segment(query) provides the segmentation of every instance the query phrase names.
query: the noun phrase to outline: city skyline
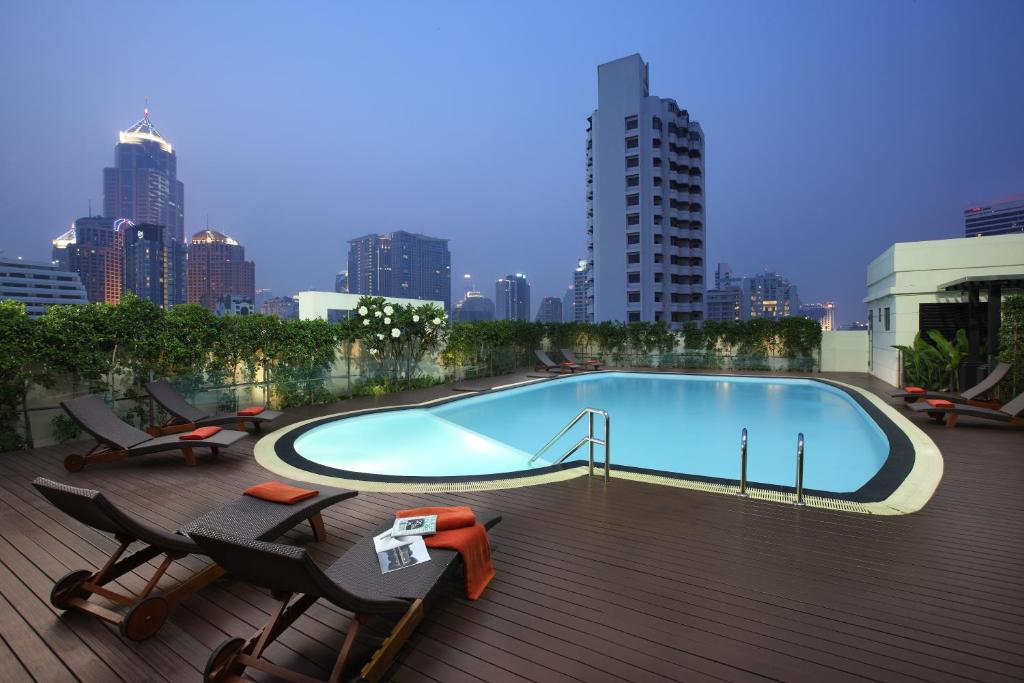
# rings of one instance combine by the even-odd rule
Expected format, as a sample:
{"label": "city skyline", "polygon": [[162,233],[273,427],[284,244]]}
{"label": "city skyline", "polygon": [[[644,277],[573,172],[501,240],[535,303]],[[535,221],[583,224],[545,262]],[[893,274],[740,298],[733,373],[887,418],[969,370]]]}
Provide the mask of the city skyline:
{"label": "city skyline", "polygon": [[[240,22],[228,7],[153,7],[151,20],[189,44],[211,46],[181,54],[149,52],[146,60],[123,60],[119,41],[96,41],[86,52],[76,48],[82,33],[101,35],[123,19],[125,4],[74,12],[51,11],[45,3],[5,7],[11,39],[2,46],[9,105],[0,115],[0,138],[13,161],[0,171],[6,222],[0,232],[6,256],[46,260],[53,235],[103,200],[96,169],[110,165],[111,138],[141,111],[148,96],[153,119],[180,153],[178,176],[189,183],[185,235],[210,222],[245,243],[260,268],[258,286],[286,294],[309,288],[328,290],[345,260],[345,240],[370,232],[405,230],[448,237],[455,271],[480,273],[482,282],[507,272],[527,272],[537,294],[558,295],[585,247],[584,154],[586,118],[596,105],[596,65],[636,52],[653,65],[650,92],[672,96],[698,115],[708,135],[707,262],[730,261],[739,272],[786,271],[809,300],[836,300],[841,323],[865,318],[863,266],[894,241],[953,237],[963,233],[963,211],[979,198],[1007,196],[1024,188],[1024,138],[1012,121],[1024,94],[1004,84],[1008,65],[1024,61],[1024,50],[1011,32],[1024,17],[1021,3],[943,3],[821,7],[813,4],[710,6],[645,5],[631,10],[637,20],[623,27],[620,6],[559,6],[542,26],[514,7],[410,8],[394,17],[379,9],[312,5],[304,13],[262,5]],[[675,27],[682,19],[700,27],[680,55]],[[390,183],[399,159],[412,184]],[[112,61],[119,64],[119,79],[96,78]],[[478,148],[483,139],[501,163],[486,163]],[[540,46],[524,56],[524,40]],[[47,51],[33,49],[46,35]]]}

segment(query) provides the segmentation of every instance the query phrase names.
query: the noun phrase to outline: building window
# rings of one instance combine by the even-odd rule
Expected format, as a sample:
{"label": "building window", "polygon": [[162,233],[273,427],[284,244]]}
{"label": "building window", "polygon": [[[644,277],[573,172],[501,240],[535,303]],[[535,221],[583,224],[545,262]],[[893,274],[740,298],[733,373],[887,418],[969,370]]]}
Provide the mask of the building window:
{"label": "building window", "polygon": [[628,272],[627,275],[627,283],[632,284],[639,284],[640,280],[640,272]]}
{"label": "building window", "polygon": [[632,291],[627,293],[627,301],[630,303],[640,303],[640,292],[636,291]]}
{"label": "building window", "polygon": [[640,322],[640,313],[637,311],[627,311],[627,322]]}
{"label": "building window", "polygon": [[640,264],[640,254],[637,252],[631,252],[627,254],[627,264]]}
{"label": "building window", "polygon": [[640,242],[640,237],[639,233],[627,233],[627,245],[638,245]]}
{"label": "building window", "polygon": [[637,136],[632,136],[627,138],[626,137],[625,145],[627,150],[630,149],[636,149],[639,145],[639,141]]}
{"label": "building window", "polygon": [[653,166],[656,167],[661,167],[662,165],[662,161],[660,157],[655,157],[653,160]]}
{"label": "building window", "polygon": [[659,194],[653,197],[653,202],[655,206],[659,206],[662,205],[662,198]]}
{"label": "building window", "polygon": [[663,273],[659,272],[655,272],[657,273],[654,273],[654,282],[659,283],[663,281]]}
{"label": "building window", "polygon": [[657,149],[661,147],[661,142],[660,138],[654,138],[652,141],[652,147]]}
{"label": "building window", "polygon": [[626,177],[626,187],[635,187],[639,186],[639,175],[631,175]]}
{"label": "building window", "polygon": [[626,196],[626,202],[627,206],[639,206],[639,194],[631,194]]}
{"label": "building window", "polygon": [[662,244],[663,240],[663,235],[659,234],[655,234],[653,237],[654,244]]}
{"label": "building window", "polygon": [[659,304],[662,300],[662,292],[655,292],[654,295],[654,301]]}
{"label": "building window", "polygon": [[884,331],[890,331],[890,308],[885,306],[884,313]]}
{"label": "building window", "polygon": [[626,130],[634,130],[638,128],[638,115],[634,115],[625,118],[625,126]]}
{"label": "building window", "polygon": [[652,128],[659,131],[662,131],[662,120],[657,116],[652,117]]}
{"label": "building window", "polygon": [[654,257],[654,263],[662,263],[663,261],[663,255],[661,254],[655,254]]}
{"label": "building window", "polygon": [[627,156],[626,159],[626,168],[635,168],[639,166],[639,156]]}
{"label": "building window", "polygon": [[639,220],[639,214],[627,214],[627,225],[638,225],[640,221]]}
{"label": "building window", "polygon": [[659,214],[655,214],[653,217],[653,221],[654,225],[661,225],[662,223],[662,216]]}

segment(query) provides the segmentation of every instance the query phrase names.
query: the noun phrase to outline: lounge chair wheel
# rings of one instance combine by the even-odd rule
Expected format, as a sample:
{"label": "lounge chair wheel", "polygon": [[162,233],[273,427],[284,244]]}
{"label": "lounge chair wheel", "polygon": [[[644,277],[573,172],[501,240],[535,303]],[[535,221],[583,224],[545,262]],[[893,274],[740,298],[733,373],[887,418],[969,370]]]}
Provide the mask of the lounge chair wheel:
{"label": "lounge chair wheel", "polygon": [[85,468],[85,457],[79,454],[71,454],[64,459],[64,467],[70,472],[78,472]]}
{"label": "lounge chair wheel", "polygon": [[166,620],[169,610],[167,602],[163,597],[153,596],[144,599],[137,603],[128,611],[120,625],[121,636],[133,641],[143,641],[157,632]]}
{"label": "lounge chair wheel", "polygon": [[228,638],[220,643],[210,654],[203,672],[203,680],[207,683],[217,683],[230,675],[241,675],[242,667],[233,663],[235,658],[241,651],[246,641],[241,638]]}
{"label": "lounge chair wheel", "polygon": [[73,570],[62,576],[54,585],[50,595],[50,603],[59,610],[67,610],[71,608],[70,600],[75,597],[84,598],[88,597],[88,592],[81,588],[82,583],[93,575],[90,570]]}

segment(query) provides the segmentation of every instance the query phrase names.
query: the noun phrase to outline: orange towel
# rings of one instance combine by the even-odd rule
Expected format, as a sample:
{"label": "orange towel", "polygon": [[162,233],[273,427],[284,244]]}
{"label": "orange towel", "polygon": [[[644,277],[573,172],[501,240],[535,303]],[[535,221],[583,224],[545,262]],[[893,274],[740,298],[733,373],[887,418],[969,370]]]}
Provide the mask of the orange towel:
{"label": "orange towel", "polygon": [[206,426],[194,430],[188,433],[182,434],[178,438],[182,440],[202,440],[214,435],[222,430],[220,426]]}
{"label": "orange towel", "polygon": [[427,515],[437,515],[437,533],[423,538],[427,547],[452,549],[458,551],[465,566],[465,585],[466,597],[471,600],[477,600],[495,575],[490,553],[490,546],[485,527],[475,521],[475,516],[469,507],[428,507],[398,511],[395,516],[399,518]]}
{"label": "orange towel", "polygon": [[265,408],[263,407],[248,407],[237,412],[237,416],[254,416],[264,412]]}
{"label": "orange towel", "polygon": [[926,391],[924,388],[915,386],[909,386],[904,388],[905,393],[911,393],[915,394],[926,393]]}
{"label": "orange towel", "polygon": [[928,399],[926,402],[931,406],[937,408],[952,408],[956,406],[953,402],[943,399]]}
{"label": "orange towel", "polygon": [[271,502],[290,505],[319,495],[319,491],[295,487],[276,481],[268,481],[251,487],[245,490],[243,494]]}

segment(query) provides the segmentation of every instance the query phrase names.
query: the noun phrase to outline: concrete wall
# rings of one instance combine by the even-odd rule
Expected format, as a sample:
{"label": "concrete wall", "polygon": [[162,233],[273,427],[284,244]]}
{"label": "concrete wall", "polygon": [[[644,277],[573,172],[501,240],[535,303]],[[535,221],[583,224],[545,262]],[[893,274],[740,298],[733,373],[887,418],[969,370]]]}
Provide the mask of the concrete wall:
{"label": "concrete wall", "polygon": [[827,331],[822,334],[821,356],[820,361],[822,372],[868,372],[868,331]]}

